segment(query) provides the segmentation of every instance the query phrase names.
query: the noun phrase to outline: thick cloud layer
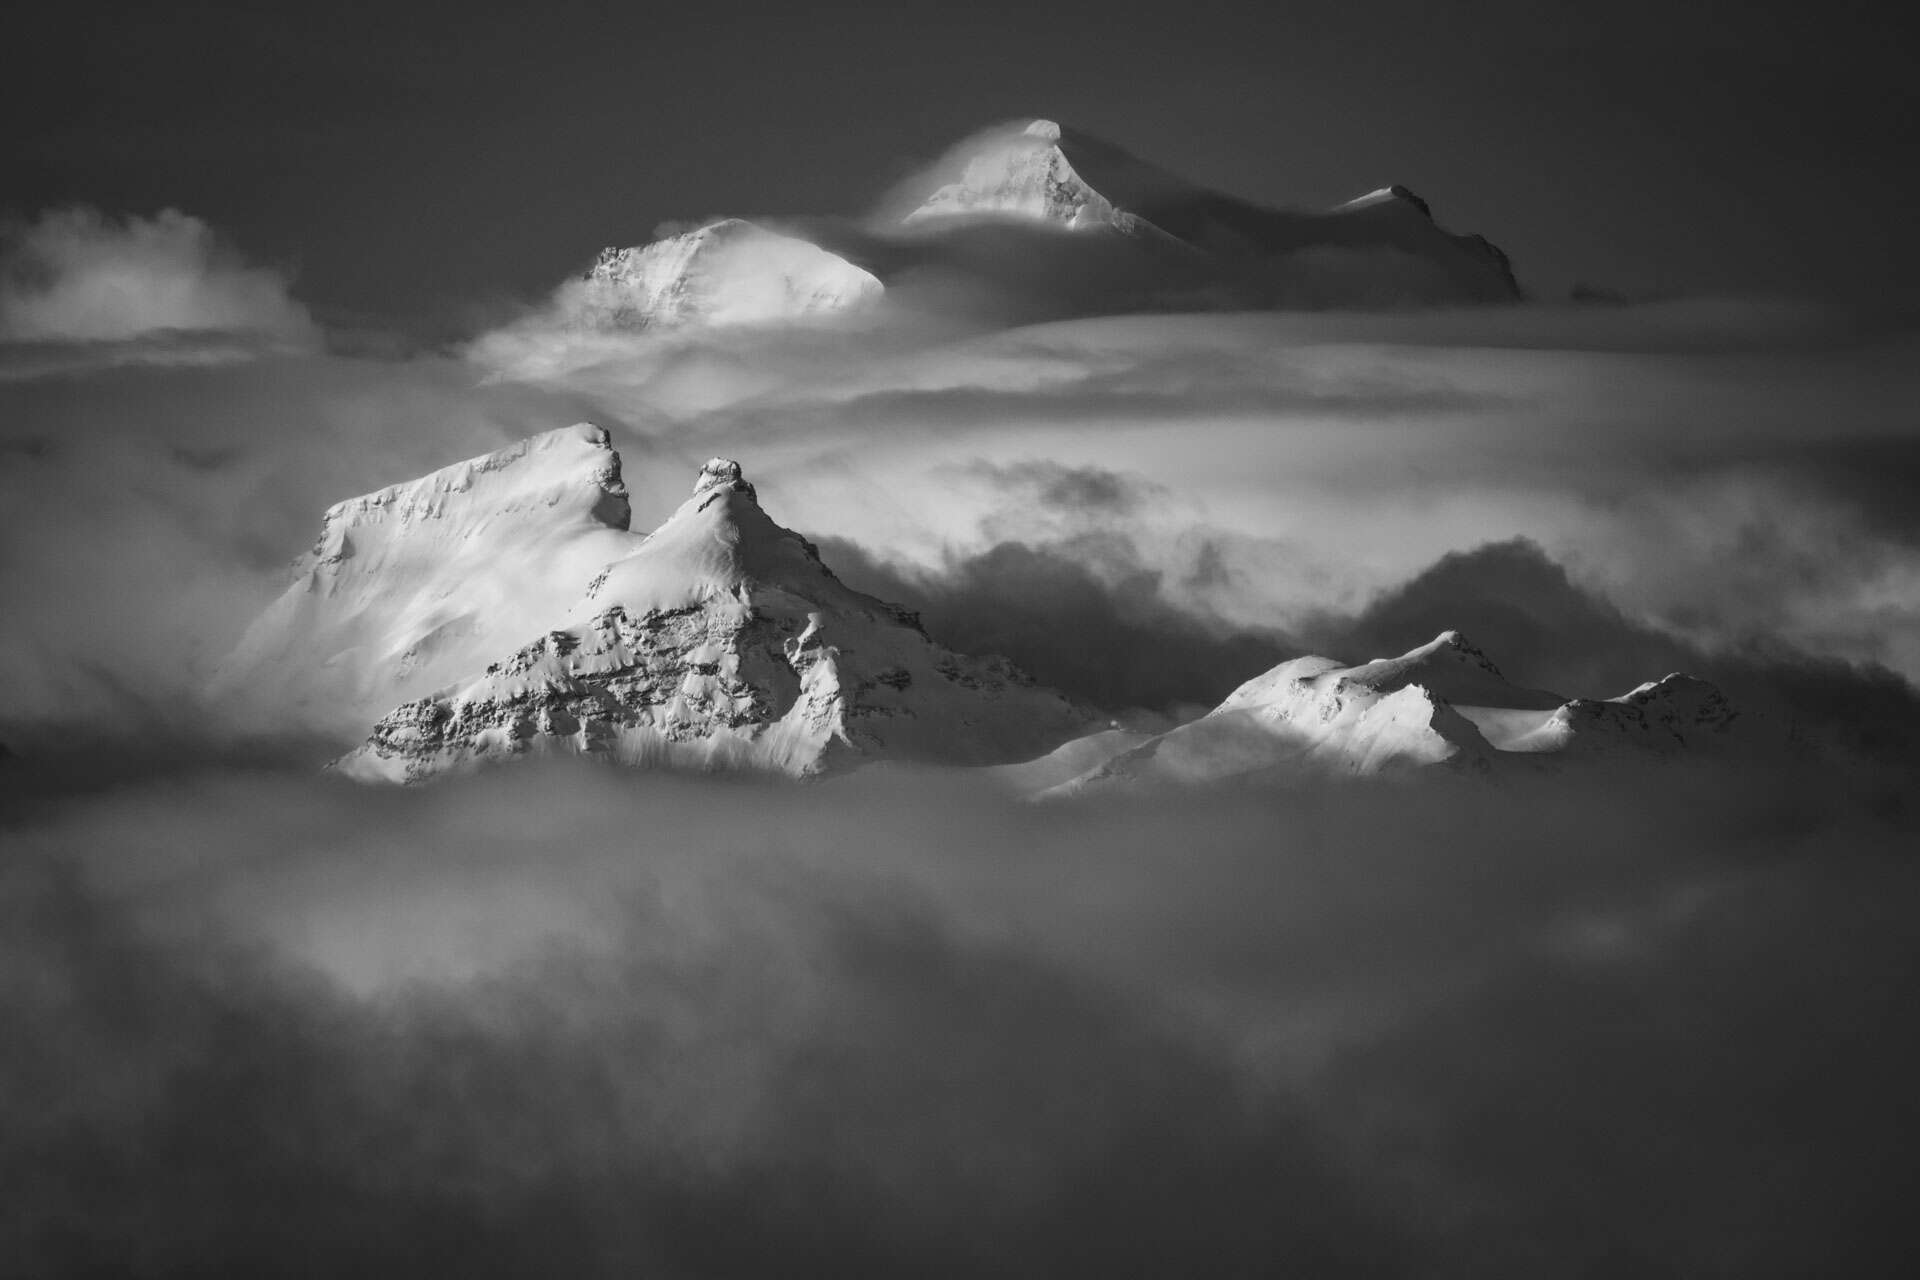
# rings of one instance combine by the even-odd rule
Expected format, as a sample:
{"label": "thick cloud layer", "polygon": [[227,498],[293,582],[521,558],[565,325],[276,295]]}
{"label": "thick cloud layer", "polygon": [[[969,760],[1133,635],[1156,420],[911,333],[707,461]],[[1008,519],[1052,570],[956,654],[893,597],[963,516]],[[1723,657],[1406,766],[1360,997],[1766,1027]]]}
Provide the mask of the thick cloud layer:
{"label": "thick cloud layer", "polygon": [[775,790],[535,767],[412,793],[362,791],[308,776],[189,776],[39,809],[10,829],[4,876],[6,1205],[0,1224],[7,1255],[37,1274],[135,1266],[158,1275],[356,1269],[376,1276],[452,1266],[474,1274],[733,1274],[824,1267],[855,1274],[1266,1272],[1295,1266],[1319,1275],[1778,1274],[1863,1266],[1904,1239],[1896,1175],[1914,1127],[1911,918],[1920,901],[1905,828],[1864,816],[1820,769],[1745,778],[1683,771],[1523,790],[1371,788],[1091,809],[1008,806],[977,786],[908,775]]}

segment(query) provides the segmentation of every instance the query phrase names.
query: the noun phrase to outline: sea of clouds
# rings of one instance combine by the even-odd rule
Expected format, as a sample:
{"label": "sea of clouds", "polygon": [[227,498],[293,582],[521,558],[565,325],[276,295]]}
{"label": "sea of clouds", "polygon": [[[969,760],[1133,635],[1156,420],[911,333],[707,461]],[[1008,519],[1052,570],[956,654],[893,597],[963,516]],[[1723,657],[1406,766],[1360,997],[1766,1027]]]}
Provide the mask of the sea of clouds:
{"label": "sea of clouds", "polygon": [[[1914,1133],[1915,712],[1920,710],[1920,366],[1914,337],[1799,304],[1715,301],[1398,316],[1139,316],[1004,326],[976,298],[961,323],[918,300],[878,322],[665,340],[584,335],[531,316],[462,348],[375,359],[329,343],[275,271],[247,264],[186,214],[123,220],[72,211],[6,230],[0,280],[0,767],[0,1125],[0,1252],[35,1272],[603,1274],[834,1269],[876,1273],[1296,1271],[1306,1274],[1797,1274],[1904,1243],[1897,1176]],[[1798,752],[1769,765],[1630,771],[1492,788],[1376,787],[1045,807],[1013,804],[976,778],[886,770],[800,787],[532,767],[417,791],[365,791],[317,772],[338,742],[260,733],[205,706],[203,682],[338,500],[581,419],[605,425],[621,450],[639,528],[666,516],[709,454],[739,458],[774,518],[809,535],[850,583],[922,609],[932,634],[960,648],[1006,652],[1045,681],[1141,723],[1188,716],[1278,660],[1312,650],[1360,661],[1462,628],[1518,682],[1601,697],[1688,668],[1794,731]]]}

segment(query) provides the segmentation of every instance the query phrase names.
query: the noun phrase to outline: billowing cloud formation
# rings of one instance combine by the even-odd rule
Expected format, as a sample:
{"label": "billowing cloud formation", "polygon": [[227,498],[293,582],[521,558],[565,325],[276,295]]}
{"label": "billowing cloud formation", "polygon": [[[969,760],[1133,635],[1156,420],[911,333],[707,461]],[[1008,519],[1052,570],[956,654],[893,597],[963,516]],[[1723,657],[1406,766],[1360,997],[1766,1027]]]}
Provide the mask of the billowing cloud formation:
{"label": "billowing cloud formation", "polygon": [[[1467,1275],[1857,1271],[1906,1224],[1892,1193],[1913,1138],[1914,821],[1917,518],[1898,481],[1916,470],[1912,342],[1787,309],[1624,308],[1401,317],[1141,317],[968,335],[931,325],[606,345],[518,383],[448,358],[379,361],[303,352],[222,364],[72,368],[0,383],[0,811],[0,1182],[0,1255],[37,1272],[476,1274],[1182,1272]],[[982,780],[884,770],[812,788],[529,767],[415,792],[351,789],[314,771],[337,746],[213,718],[196,691],[331,502],[582,418],[606,425],[623,452],[638,527],[665,516],[708,454],[741,458],[774,516],[815,537],[850,580],[923,609],[936,636],[999,651],[1109,709],[1179,715],[1301,648],[1364,659],[1462,627],[1524,682],[1598,695],[1674,668],[1696,669],[1817,747],[1763,765],[1545,777],[1523,787],[1355,787],[1089,807],[1012,805]]]}
{"label": "billowing cloud formation", "polygon": [[1906,1208],[1893,1191],[1915,1128],[1912,917],[1920,902],[1906,819],[1867,816],[1835,776],[1808,765],[1783,774],[1655,773],[1521,790],[1376,788],[1065,809],[1008,805],[976,785],[912,774],[780,790],[538,766],[418,792],[365,792],[310,776],[192,774],[70,802],[18,771],[0,782],[35,798],[11,828],[0,893],[7,998],[0,1002],[0,1173],[14,1189],[0,1215],[6,1255],[31,1272],[255,1273],[289,1268],[416,1275],[422,1255],[473,1274],[936,1274],[1307,1270],[1316,1275],[1527,1275],[1613,1271],[1786,1275],[1863,1263],[1902,1238]]}
{"label": "billowing cloud formation", "polygon": [[199,219],[170,208],[152,217],[114,218],[84,207],[49,211],[34,223],[0,226],[0,342],[118,342],[183,331],[204,331],[305,341],[312,336],[312,323],[304,307],[289,297],[287,278],[279,271],[245,264]]}

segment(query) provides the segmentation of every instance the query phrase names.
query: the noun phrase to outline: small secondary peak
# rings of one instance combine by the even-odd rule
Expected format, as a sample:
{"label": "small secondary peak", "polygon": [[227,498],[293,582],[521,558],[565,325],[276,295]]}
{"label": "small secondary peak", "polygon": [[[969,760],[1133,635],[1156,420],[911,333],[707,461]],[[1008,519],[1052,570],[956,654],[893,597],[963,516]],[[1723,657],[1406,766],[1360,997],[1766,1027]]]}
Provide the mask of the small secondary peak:
{"label": "small secondary peak", "polygon": [[1056,122],[1045,119],[1034,119],[1022,132],[1027,136],[1038,138],[1050,142],[1058,142],[1062,135],[1062,127]]}

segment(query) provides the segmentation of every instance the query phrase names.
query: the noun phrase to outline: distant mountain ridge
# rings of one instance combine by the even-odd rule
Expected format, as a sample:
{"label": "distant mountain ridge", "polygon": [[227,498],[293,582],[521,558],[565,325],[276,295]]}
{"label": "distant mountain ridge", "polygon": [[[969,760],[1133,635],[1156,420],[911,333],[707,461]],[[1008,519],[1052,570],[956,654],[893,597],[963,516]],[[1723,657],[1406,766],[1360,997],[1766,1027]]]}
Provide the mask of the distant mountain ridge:
{"label": "distant mountain ridge", "polygon": [[1521,297],[1508,257],[1483,237],[1449,233],[1436,222],[1429,204],[1403,186],[1389,185],[1327,210],[1276,209],[1200,186],[1094,136],[1040,118],[985,131],[962,145],[957,180],[937,187],[901,218],[861,225],[826,219],[796,219],[775,229],[729,217],[642,245],[608,247],[559,303],[570,322],[587,327],[662,333],[745,325],[814,322],[871,307],[897,285],[937,279],[1001,295],[1023,309],[1056,316],[1154,310],[1431,306],[1506,302]]}
{"label": "distant mountain ridge", "polygon": [[1158,735],[1100,735],[1061,747],[1054,756],[1001,772],[1019,788],[1048,795],[1075,795],[1122,789],[1204,786],[1331,778],[1438,773],[1492,774],[1550,762],[1752,752],[1771,746],[1769,729],[1744,716],[1709,682],[1676,672],[1610,700],[1575,698],[1510,684],[1486,655],[1457,631],[1447,631],[1403,655],[1350,666],[1320,655],[1293,659],[1249,680],[1206,715]]}
{"label": "distant mountain ridge", "polygon": [[1439,227],[1429,204],[1404,186],[1389,185],[1323,212],[1271,208],[1198,185],[1095,137],[1045,119],[979,138],[959,181],[939,188],[905,219],[912,226],[931,226],[956,218],[1005,217],[1042,221],[1073,230],[1108,228],[1126,235],[1155,237],[1250,268],[1276,266],[1276,260],[1311,251],[1401,255],[1434,272],[1420,287],[1441,301],[1505,301],[1520,296],[1508,257],[1483,237],[1454,235]]}

